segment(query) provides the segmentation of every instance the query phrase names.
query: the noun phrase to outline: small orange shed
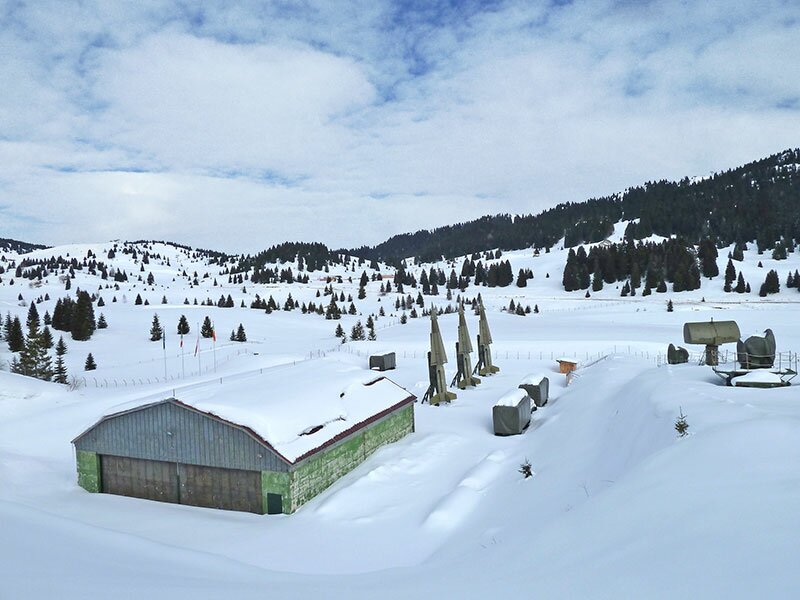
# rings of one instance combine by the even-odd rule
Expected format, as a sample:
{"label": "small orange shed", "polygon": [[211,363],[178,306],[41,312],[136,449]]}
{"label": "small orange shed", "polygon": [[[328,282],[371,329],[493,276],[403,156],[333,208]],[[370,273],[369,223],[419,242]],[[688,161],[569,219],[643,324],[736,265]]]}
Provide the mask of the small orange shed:
{"label": "small orange shed", "polygon": [[559,366],[560,373],[567,374],[577,369],[577,360],[564,358],[560,358],[562,359],[557,359]]}

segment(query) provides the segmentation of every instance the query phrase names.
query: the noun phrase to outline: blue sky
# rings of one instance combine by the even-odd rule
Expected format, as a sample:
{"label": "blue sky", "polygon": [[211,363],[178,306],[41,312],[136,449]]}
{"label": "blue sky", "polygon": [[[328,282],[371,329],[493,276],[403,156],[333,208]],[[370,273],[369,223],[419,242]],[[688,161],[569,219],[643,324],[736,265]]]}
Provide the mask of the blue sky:
{"label": "blue sky", "polygon": [[503,212],[534,213],[557,203],[613,193],[648,180],[703,175],[798,145],[800,126],[800,61],[795,59],[800,32],[800,3],[787,1],[693,2],[574,1],[482,2],[433,1],[271,2],[0,2],[0,82],[0,236],[47,243],[154,238],[231,251],[255,251],[282,240],[322,241],[336,247],[376,243],[394,234]]}

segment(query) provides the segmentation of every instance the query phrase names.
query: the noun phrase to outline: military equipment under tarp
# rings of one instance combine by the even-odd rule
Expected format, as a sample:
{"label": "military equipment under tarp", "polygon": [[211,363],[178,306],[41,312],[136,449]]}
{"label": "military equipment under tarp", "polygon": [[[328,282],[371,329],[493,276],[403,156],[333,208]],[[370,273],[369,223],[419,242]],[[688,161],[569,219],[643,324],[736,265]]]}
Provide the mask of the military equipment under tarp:
{"label": "military equipment under tarp", "polygon": [[431,404],[437,405],[443,401],[448,402],[456,398],[456,394],[451,392],[447,391],[444,369],[443,365],[447,363],[447,358],[438,323],[437,315],[435,307],[431,309],[431,317],[430,350],[427,355],[428,359],[429,379],[429,387],[423,398],[423,402],[427,400]]}
{"label": "military equipment under tarp", "polygon": [[774,335],[771,329],[767,329],[764,336],[750,336],[744,342],[740,340],[737,343],[737,359],[743,369],[748,369],[769,368],[774,365],[776,352],[776,344]]}
{"label": "military equipment under tarp", "polygon": [[369,358],[369,368],[380,371],[392,370],[396,368],[396,357],[394,352],[377,355],[371,355]]}
{"label": "military equipment under tarp", "polygon": [[479,333],[477,337],[479,360],[473,372],[477,372],[482,376],[492,375],[500,370],[499,367],[493,365],[490,346],[492,342],[492,338],[485,312],[484,306],[482,300],[479,300]]}
{"label": "military equipment under tarp", "polygon": [[705,344],[705,364],[715,366],[719,364],[719,345],[726,343],[733,343],[738,341],[740,337],[740,332],[736,321],[716,321],[706,322],[692,322],[684,324],[684,342],[690,344]]}
{"label": "military equipment under tarp", "polygon": [[670,343],[668,347],[667,355],[667,359],[668,363],[672,365],[679,364],[687,363],[689,355],[688,351],[682,347],[676,347],[674,344]]}
{"label": "military equipment under tarp", "polygon": [[541,407],[548,403],[549,395],[549,379],[545,376],[539,374],[537,375],[532,374],[525,377],[520,384],[519,388],[525,391],[534,403],[536,407]]}
{"label": "military equipment under tarp", "polygon": [[450,385],[457,385],[460,389],[464,389],[469,386],[475,386],[480,384],[480,379],[473,376],[473,372],[470,355],[473,350],[467,325],[464,313],[463,303],[459,305],[459,315],[458,340],[456,344],[457,366],[457,371],[456,375]]}
{"label": "military equipment under tarp", "polygon": [[522,433],[529,425],[531,418],[531,400],[527,393],[522,389],[518,388],[504,395],[493,407],[493,427],[495,435],[513,435]]}

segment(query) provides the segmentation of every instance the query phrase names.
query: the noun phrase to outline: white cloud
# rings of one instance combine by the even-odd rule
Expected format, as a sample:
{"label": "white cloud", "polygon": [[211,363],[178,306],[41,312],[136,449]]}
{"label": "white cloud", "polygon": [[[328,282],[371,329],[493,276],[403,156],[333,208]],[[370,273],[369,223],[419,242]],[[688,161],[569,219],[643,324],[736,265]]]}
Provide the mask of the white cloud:
{"label": "white cloud", "polygon": [[800,70],[793,51],[800,34],[800,7],[790,2],[607,2],[554,5],[510,2],[488,10],[440,10],[435,2],[424,5],[424,14],[403,14],[395,3],[213,4],[189,9],[171,2],[25,7],[13,10],[0,39],[9,56],[0,66],[0,78],[14,83],[0,99],[0,200],[8,234],[36,241],[62,242],[101,237],[159,237],[210,247],[251,251],[285,239],[321,240],[338,247],[378,242],[393,234],[500,212],[536,212],[556,203],[610,193],[647,180],[680,177],[726,168],[796,145],[800,121]]}

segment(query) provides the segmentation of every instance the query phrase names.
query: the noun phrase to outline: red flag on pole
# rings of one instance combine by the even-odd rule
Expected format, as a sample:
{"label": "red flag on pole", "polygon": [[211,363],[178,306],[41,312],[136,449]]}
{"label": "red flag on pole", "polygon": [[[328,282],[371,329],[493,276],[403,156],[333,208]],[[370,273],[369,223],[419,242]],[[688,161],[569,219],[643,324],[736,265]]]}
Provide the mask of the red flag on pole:
{"label": "red flag on pole", "polygon": [[216,340],[216,337],[215,328],[212,324],[212,332],[211,330],[212,335],[212,339],[215,344]]}

